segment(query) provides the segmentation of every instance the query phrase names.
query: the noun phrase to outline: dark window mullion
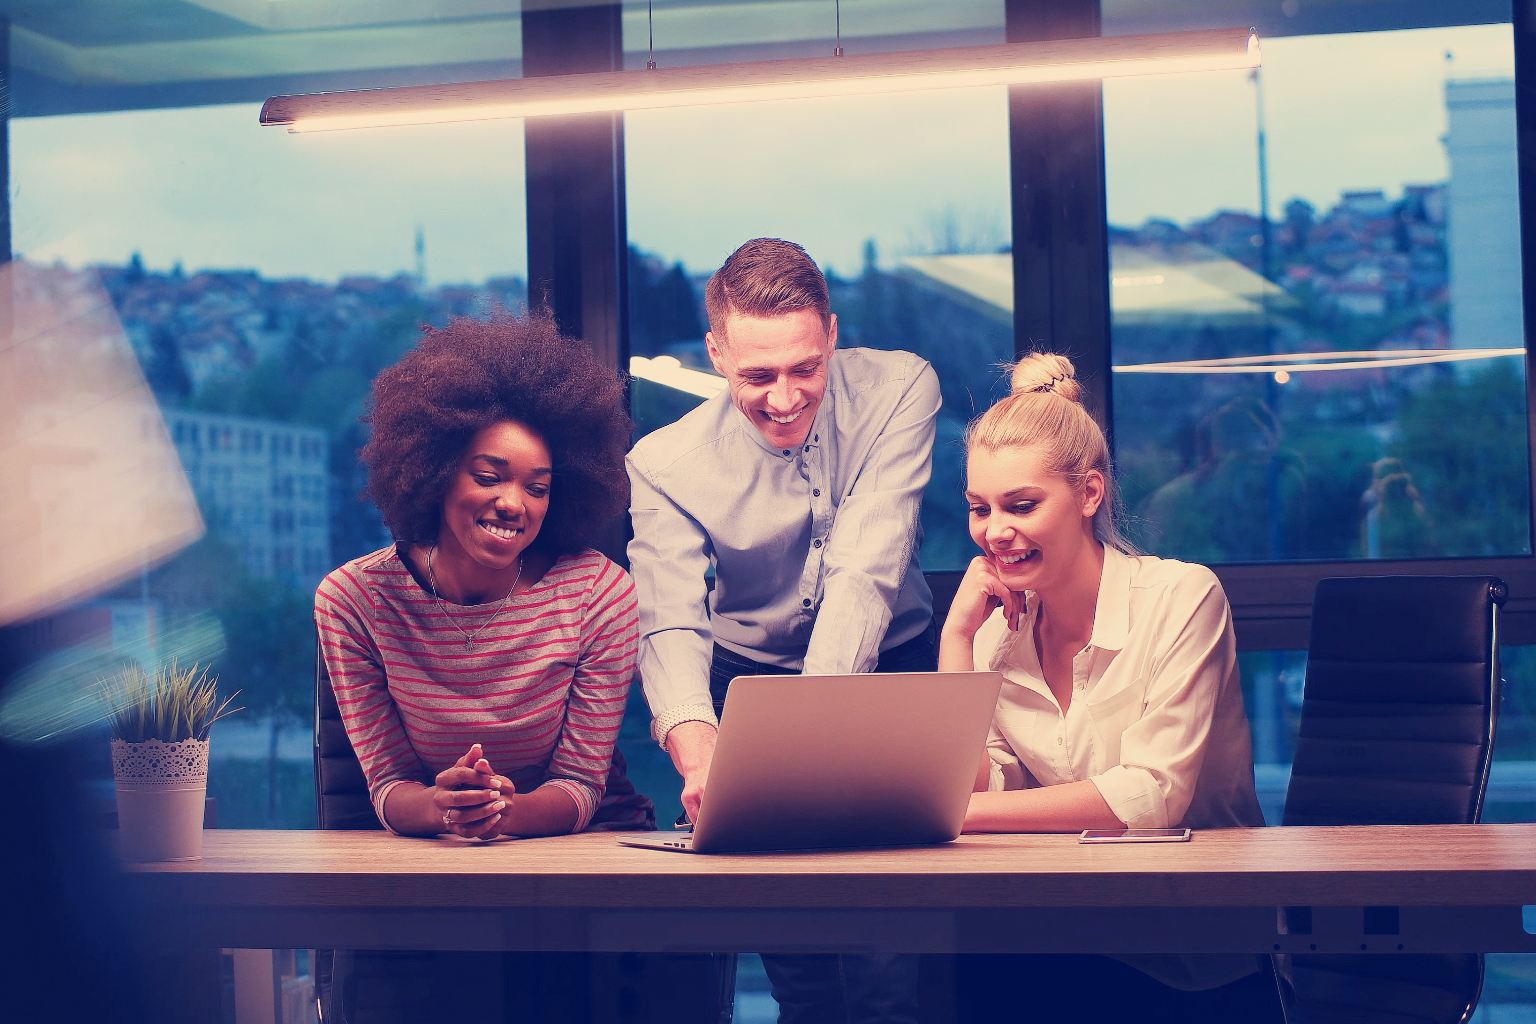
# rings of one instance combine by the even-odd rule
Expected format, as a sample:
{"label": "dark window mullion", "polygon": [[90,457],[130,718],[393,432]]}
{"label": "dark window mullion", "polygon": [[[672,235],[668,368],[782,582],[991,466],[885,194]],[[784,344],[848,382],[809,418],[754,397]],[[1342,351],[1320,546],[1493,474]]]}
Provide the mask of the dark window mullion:
{"label": "dark window mullion", "polygon": [[[527,119],[525,126],[527,187],[528,306],[548,306],[564,334],[584,339],[603,362],[622,372],[628,362],[627,241],[622,113]],[[574,8],[525,6],[522,17],[524,75],[535,76],[622,70],[622,5],[609,3]],[[605,555],[622,561],[628,531],[618,523],[597,544]]]}
{"label": "dark window mullion", "polygon": [[[564,332],[583,339],[607,362],[620,370],[627,358],[627,318],[624,298],[627,241],[622,113],[527,119],[525,123],[529,305],[549,307]],[[611,3],[573,8],[525,9],[522,16],[523,68],[527,77],[622,70],[621,4]]]}
{"label": "dark window mullion", "polygon": [[[1109,290],[1101,87],[1097,82],[1010,88],[1009,100],[1015,348],[1019,355],[1042,348],[1071,355],[1094,408],[1110,423],[1109,354]],[[1017,42],[1098,35],[1100,21],[1098,0],[1006,0],[1006,39]]]}

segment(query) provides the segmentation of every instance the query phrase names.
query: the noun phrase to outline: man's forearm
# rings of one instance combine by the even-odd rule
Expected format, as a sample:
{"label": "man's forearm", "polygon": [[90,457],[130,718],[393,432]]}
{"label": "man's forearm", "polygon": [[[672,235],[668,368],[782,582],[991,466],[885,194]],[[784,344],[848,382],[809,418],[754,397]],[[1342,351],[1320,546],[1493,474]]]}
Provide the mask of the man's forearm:
{"label": "man's forearm", "polygon": [[683,782],[681,797],[685,815],[690,820],[697,821],[701,808],[716,740],[716,728],[705,722],[690,721],[678,724],[663,737],[664,743]]}
{"label": "man's forearm", "polygon": [[712,759],[717,732],[715,727],[707,723],[695,721],[681,723],[670,730],[665,736],[665,747],[679,775],[685,778],[703,768],[707,768]]}

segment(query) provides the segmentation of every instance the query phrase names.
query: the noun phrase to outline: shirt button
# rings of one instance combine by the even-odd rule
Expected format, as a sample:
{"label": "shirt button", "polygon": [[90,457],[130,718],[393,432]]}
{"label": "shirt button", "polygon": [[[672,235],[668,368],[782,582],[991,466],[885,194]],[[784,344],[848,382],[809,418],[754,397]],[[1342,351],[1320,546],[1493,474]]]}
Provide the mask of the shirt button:
{"label": "shirt button", "polygon": [[782,455],[786,457],[790,456],[792,454],[791,450],[786,449],[782,451]]}
{"label": "shirt button", "polygon": [[813,435],[813,439],[812,437],[813,442],[819,442],[819,434],[815,435]]}
{"label": "shirt button", "polygon": [[821,493],[820,488],[815,488],[812,493],[814,497],[819,497]]}
{"label": "shirt button", "polygon": [[813,542],[813,548],[820,548],[822,545],[822,541],[819,539],[815,539]]}
{"label": "shirt button", "polygon": [[1064,740],[1062,736],[1058,735],[1057,740],[1058,745],[1064,745]]}
{"label": "shirt button", "polygon": [[810,452],[810,447],[811,446],[807,445],[803,447],[802,451],[806,453]]}
{"label": "shirt button", "polygon": [[812,605],[812,600],[807,598],[802,600],[802,606],[808,608]]}

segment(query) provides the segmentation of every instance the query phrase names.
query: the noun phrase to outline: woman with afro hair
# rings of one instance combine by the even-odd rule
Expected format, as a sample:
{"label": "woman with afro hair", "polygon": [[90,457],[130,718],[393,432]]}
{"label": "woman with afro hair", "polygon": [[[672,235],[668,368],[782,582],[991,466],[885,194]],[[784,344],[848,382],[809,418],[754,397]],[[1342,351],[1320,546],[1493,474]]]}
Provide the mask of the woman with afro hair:
{"label": "woman with afro hair", "polygon": [[[317,587],[315,611],[320,647],[345,728],[360,761],[379,822],[398,835],[486,841],[507,837],[655,828],[651,804],[631,787],[615,745],[637,657],[637,605],[631,578],[590,544],[628,505],[623,457],[631,434],[620,381],[579,342],[562,337],[547,313],[520,318],[500,313],[486,322],[456,318],[440,329],[424,328],[419,344],[374,381],[368,417],[372,435],[362,451],[371,496],[396,542],[335,569]],[[469,1000],[482,1019],[586,1022],[599,1016],[590,1002],[591,960],[576,954],[337,952],[332,980],[320,992],[327,1019],[373,1023],[437,1019],[449,1004]]]}
{"label": "woman with afro hair", "polygon": [[490,839],[653,826],[650,804],[629,786],[614,748],[637,656],[636,600],[630,576],[589,545],[628,504],[623,459],[630,433],[620,382],[580,343],[562,337],[548,314],[498,315],[486,322],[456,318],[440,329],[425,328],[419,344],[373,382],[369,439],[362,452],[371,496],[397,541],[330,572],[316,591],[316,615],[322,651],[346,731],[358,755],[380,823],[396,834]]}

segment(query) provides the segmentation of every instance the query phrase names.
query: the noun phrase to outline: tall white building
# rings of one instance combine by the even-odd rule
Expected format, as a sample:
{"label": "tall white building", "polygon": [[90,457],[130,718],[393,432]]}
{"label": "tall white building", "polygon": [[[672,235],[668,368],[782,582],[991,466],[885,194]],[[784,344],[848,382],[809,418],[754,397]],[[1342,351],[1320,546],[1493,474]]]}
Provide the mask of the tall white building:
{"label": "tall white building", "polygon": [[1457,347],[1510,347],[1523,345],[1523,326],[1514,81],[1508,78],[1448,80],[1446,84],[1447,130],[1444,141],[1449,165],[1448,206],[1448,243],[1451,341]]}
{"label": "tall white building", "polygon": [[324,431],[277,422],[172,409],[164,411],[167,428],[210,528],[236,543],[245,568],[255,575],[289,580],[304,586],[313,586],[331,567],[329,524],[331,486],[328,461],[328,438]]}

